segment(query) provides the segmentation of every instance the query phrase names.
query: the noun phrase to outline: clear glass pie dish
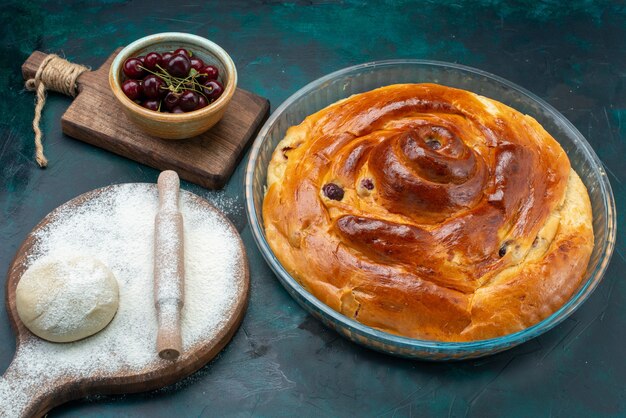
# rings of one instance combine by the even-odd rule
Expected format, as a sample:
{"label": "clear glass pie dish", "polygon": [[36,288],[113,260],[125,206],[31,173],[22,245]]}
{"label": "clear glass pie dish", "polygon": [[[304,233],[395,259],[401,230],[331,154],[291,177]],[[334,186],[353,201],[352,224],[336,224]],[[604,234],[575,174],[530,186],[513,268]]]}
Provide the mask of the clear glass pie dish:
{"label": "clear glass pie dish", "polygon": [[[404,357],[434,360],[455,360],[485,356],[511,348],[550,330],[574,312],[589,296],[601,281],[613,252],[616,234],[616,218],[614,197],[603,165],[585,138],[566,118],[539,97],[508,81],[486,72],[457,64],[420,60],[393,60],[362,64],[337,71],[312,82],[299,90],[278,107],[261,129],[252,147],[246,169],[245,180],[246,209],[254,238],[262,254],[284,287],[301,306],[326,325],[352,341],[382,352]],[[589,192],[592,205],[595,244],[587,270],[579,288],[563,306],[544,320],[522,331],[492,339],[467,342],[445,342],[414,339],[383,332],[355,321],[330,308],[310,293],[288,273],[274,254],[265,237],[262,214],[268,164],[276,146],[284,137],[287,129],[302,122],[305,117],[343,98],[390,84],[424,82],[436,83],[467,90],[499,101],[535,118],[561,145],[567,153],[573,167],[581,177]]]}

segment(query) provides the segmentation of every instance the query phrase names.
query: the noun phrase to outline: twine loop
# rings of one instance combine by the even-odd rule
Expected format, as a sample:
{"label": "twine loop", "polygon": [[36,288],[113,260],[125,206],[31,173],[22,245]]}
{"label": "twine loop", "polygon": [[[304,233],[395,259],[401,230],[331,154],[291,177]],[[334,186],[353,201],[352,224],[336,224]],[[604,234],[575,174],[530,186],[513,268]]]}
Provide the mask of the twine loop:
{"label": "twine loop", "polygon": [[39,124],[42,110],[46,100],[46,89],[62,93],[69,96],[75,97],[77,93],[77,86],[76,82],[79,76],[84,72],[89,70],[89,68],[81,65],[72,63],[62,58],[55,54],[51,54],[46,57],[40,65],[34,77],[26,81],[25,85],[28,90],[35,90],[37,95],[33,125],[33,129],[35,133],[35,153],[37,162],[41,168],[45,168],[48,162],[43,152],[42,138],[42,134]]}

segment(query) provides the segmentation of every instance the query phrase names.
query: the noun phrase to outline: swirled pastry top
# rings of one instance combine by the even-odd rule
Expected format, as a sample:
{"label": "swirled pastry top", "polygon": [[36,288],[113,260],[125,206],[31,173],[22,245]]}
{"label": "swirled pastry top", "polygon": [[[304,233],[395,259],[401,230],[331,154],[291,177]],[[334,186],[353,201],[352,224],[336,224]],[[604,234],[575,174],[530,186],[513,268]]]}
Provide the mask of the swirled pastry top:
{"label": "swirled pastry top", "polygon": [[591,208],[587,192],[560,145],[533,119],[501,103],[470,92],[434,84],[406,84],[388,86],[344,99],[306,118],[299,126],[291,127],[274,152],[269,168],[263,214],[267,241],[286,270],[320,300],[345,315],[377,329],[414,338],[444,341],[464,341],[490,338],[522,330],[549,316],[570,298],[580,284],[593,247]]}

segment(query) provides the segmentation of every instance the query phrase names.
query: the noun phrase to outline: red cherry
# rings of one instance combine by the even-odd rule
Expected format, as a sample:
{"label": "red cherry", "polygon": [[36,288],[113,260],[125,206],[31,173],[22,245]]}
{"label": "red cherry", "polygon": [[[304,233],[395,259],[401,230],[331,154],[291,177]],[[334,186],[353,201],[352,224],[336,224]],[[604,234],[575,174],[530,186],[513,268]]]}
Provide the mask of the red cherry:
{"label": "red cherry", "polygon": [[201,82],[205,83],[210,80],[217,80],[219,76],[219,71],[216,66],[210,65],[206,65],[199,73],[203,74],[200,79]]}
{"label": "red cherry", "polygon": [[146,55],[144,61],[144,67],[148,69],[149,70],[154,71],[157,69],[156,65],[161,65],[162,67],[162,57],[159,53],[155,52],[151,52],[147,54]]}
{"label": "red cherry", "polygon": [[370,191],[374,189],[374,184],[371,178],[364,178],[361,182],[361,186]]}
{"label": "red cherry", "polygon": [[141,98],[143,91],[141,82],[137,80],[129,79],[125,81],[121,85],[122,90],[126,96],[132,100],[137,100]]}
{"label": "red cherry", "polygon": [[155,75],[148,75],[143,82],[143,92],[145,96],[149,99],[155,100],[160,98],[167,92],[165,89],[165,82],[160,78]]}
{"label": "red cherry", "polygon": [[160,102],[157,100],[147,100],[143,102],[142,101],[142,106],[150,110],[156,111],[158,110],[160,106]]}
{"label": "red cherry", "polygon": [[123,71],[125,75],[129,78],[136,79],[141,79],[145,75],[145,71],[139,66],[142,66],[142,62],[137,58],[128,58],[124,63],[123,67]]}
{"label": "red cherry", "polygon": [[185,55],[174,55],[169,61],[166,68],[169,74],[175,77],[187,77],[191,68],[191,64],[189,58]]}
{"label": "red cherry", "polygon": [[172,92],[168,92],[163,101],[165,106],[164,107],[171,111],[174,107],[178,106],[179,100],[180,95],[176,93]]}
{"label": "red cherry", "polygon": [[176,55],[183,55],[189,58],[193,57],[192,56],[191,52],[183,48],[178,48],[180,49],[176,49],[173,54]]}
{"label": "red cherry", "polygon": [[205,107],[208,106],[208,102],[204,95],[200,94],[198,96],[198,104],[197,109],[200,109]]}
{"label": "red cherry", "polygon": [[220,97],[224,90],[223,86],[219,81],[215,80],[208,80],[204,85],[204,90],[205,94],[210,101],[214,101]]}
{"label": "red cherry", "polygon": [[343,199],[344,195],[344,191],[342,187],[334,183],[329,183],[324,185],[322,189],[325,195],[330,199],[340,201]]}
{"label": "red cherry", "polygon": [[190,59],[191,67],[192,68],[196,69],[200,74],[205,66],[204,62],[200,59],[195,57]]}
{"label": "red cherry", "polygon": [[187,111],[192,111],[196,109],[198,105],[198,96],[194,91],[185,90],[181,95],[179,101],[179,105],[182,110]]}
{"label": "red cherry", "polygon": [[165,67],[170,60],[173,56],[174,55],[170,52],[167,52],[162,54],[162,64],[161,66]]}
{"label": "red cherry", "polygon": [[178,106],[174,107],[171,111],[171,113],[185,113],[184,110],[183,110]]}

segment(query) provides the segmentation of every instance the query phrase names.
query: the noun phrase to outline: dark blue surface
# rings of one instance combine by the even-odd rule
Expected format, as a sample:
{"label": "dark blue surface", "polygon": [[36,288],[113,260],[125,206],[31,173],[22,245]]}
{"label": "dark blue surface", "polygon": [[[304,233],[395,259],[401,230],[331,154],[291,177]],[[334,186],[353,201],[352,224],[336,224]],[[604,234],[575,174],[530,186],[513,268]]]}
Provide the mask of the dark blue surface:
{"label": "dark blue surface", "polygon": [[[33,160],[32,128],[33,94],[23,90],[19,66],[34,49],[63,53],[72,61],[98,67],[113,49],[152,32],[186,31],[210,38],[231,53],[239,71],[241,87],[266,97],[276,106],[303,85],[331,71],[361,62],[394,58],[422,58],[463,63],[497,74],[530,90],[559,109],[587,138],[607,167],[618,205],[618,230],[626,207],[626,166],[624,162],[626,130],[626,9],[621,2],[573,1],[562,7],[558,1],[533,2],[529,1],[383,2],[324,1],[264,2],[168,2],[155,0],[124,2],[3,2],[0,13],[0,172],[0,270],[6,271],[16,250],[30,229],[50,210],[81,193],[111,183],[156,181],[157,171],[61,135],[60,119],[71,99],[51,94],[44,111],[42,125],[50,168],[39,171]],[[216,203],[238,227],[247,247],[251,269],[251,303],[242,327],[222,354],[193,376],[173,386],[145,394],[95,398],[74,402],[51,411],[49,417],[190,416],[412,416],[581,416],[625,416],[626,403],[624,345],[626,338],[624,235],[619,230],[616,252],[603,283],[580,310],[553,331],[508,352],[476,361],[438,364],[397,359],[373,352],[346,341],[311,318],[284,291],[257,251],[244,216],[242,186],[242,163],[223,192],[211,192],[189,184],[182,185]],[[14,340],[4,310],[0,314],[0,371],[7,367],[14,352]]]}

